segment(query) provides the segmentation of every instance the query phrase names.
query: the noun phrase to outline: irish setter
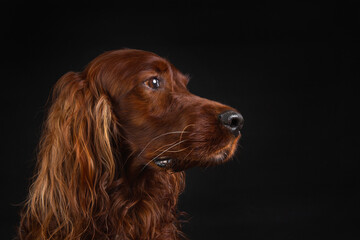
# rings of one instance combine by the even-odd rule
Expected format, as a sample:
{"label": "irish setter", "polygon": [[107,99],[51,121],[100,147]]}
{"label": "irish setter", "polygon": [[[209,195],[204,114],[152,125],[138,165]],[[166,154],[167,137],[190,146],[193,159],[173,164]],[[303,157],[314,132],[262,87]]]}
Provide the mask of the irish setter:
{"label": "irish setter", "polygon": [[236,148],[243,122],[242,116],[234,109],[225,105],[193,95],[187,89],[188,77],[184,75],[166,60],[152,53],[139,50],[124,49],[104,53],[92,61],[83,72],[69,72],[59,79],[54,88],[52,100],[39,145],[37,172],[24,208],[19,229],[19,239],[57,239],[61,240],[86,239],[130,239],[135,240],[158,239],[182,239],[176,207],[178,197],[184,188],[184,170],[191,167],[217,165],[225,162],[231,158]]}

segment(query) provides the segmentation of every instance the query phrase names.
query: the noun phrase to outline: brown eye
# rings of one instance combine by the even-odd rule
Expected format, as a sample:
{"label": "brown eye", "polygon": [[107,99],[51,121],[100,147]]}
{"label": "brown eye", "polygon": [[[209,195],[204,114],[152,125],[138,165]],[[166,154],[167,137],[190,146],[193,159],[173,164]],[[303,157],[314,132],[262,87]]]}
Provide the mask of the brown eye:
{"label": "brown eye", "polygon": [[160,86],[160,80],[154,77],[155,78],[151,78],[145,81],[144,84],[148,87],[152,89],[157,90]]}

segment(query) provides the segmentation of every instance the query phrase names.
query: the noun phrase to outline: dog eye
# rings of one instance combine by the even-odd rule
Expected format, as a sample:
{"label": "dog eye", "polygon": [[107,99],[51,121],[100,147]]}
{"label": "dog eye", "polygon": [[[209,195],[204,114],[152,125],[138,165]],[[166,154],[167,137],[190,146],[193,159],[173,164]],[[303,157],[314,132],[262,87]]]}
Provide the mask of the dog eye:
{"label": "dog eye", "polygon": [[145,81],[144,84],[148,87],[152,89],[157,90],[159,87],[160,89],[160,80],[154,77],[152,78],[151,78]]}

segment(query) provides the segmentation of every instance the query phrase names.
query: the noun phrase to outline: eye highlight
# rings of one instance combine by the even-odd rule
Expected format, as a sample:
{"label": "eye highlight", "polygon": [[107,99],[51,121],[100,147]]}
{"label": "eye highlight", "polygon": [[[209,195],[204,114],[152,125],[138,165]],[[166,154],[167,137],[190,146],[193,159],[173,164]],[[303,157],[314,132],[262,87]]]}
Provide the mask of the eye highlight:
{"label": "eye highlight", "polygon": [[154,90],[156,90],[160,88],[160,80],[158,78],[154,77],[153,77],[149,79],[144,82],[145,85],[150,88]]}

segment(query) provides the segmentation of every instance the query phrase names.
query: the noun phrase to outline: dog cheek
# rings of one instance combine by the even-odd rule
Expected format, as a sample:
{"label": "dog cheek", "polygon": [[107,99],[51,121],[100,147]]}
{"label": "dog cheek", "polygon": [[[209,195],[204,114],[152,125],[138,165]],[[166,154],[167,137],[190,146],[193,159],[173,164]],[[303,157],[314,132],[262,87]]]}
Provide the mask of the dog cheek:
{"label": "dog cheek", "polygon": [[150,109],[149,111],[150,105],[149,100],[145,96],[140,94],[136,92],[132,92],[132,93],[127,95],[120,100],[117,105],[116,111],[119,116],[119,121],[122,126],[125,127],[141,128],[143,126],[148,122],[149,115]]}
{"label": "dog cheek", "polygon": [[162,93],[158,94],[155,94],[150,98],[147,100],[148,106],[148,112],[150,117],[155,118],[161,122],[167,119],[172,117],[175,112],[178,112],[179,106],[179,105],[172,96],[171,94],[167,93]]}

